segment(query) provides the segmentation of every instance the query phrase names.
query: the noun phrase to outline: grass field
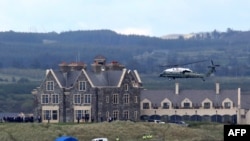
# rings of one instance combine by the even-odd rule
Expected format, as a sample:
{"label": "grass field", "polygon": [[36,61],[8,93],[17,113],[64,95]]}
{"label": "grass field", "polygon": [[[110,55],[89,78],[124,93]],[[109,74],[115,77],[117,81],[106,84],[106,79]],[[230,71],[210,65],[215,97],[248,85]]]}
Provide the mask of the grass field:
{"label": "grass field", "polygon": [[156,141],[223,141],[223,125],[215,123],[192,123],[190,127],[184,127],[173,124],[160,124],[145,122],[116,121],[110,123],[106,122],[98,123],[89,123],[79,124],[75,123],[69,124],[59,124],[37,123],[0,123],[0,140],[3,141],[54,141],[58,137],[63,135],[72,136],[76,138],[80,141],[91,141],[91,139],[99,137],[105,137],[109,139],[109,141],[114,141],[117,135],[118,137],[119,135],[120,141],[143,141],[142,136],[145,134],[152,134],[153,138],[147,140]]}

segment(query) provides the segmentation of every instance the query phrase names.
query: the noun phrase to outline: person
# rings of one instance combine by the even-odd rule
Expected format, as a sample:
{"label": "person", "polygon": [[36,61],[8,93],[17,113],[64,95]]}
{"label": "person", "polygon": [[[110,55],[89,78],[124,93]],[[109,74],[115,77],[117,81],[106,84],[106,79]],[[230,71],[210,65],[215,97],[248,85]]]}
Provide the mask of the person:
{"label": "person", "polygon": [[39,123],[41,123],[41,116],[39,114],[38,118],[37,118]]}
{"label": "person", "polygon": [[118,136],[116,137],[116,141],[119,141],[120,140]]}

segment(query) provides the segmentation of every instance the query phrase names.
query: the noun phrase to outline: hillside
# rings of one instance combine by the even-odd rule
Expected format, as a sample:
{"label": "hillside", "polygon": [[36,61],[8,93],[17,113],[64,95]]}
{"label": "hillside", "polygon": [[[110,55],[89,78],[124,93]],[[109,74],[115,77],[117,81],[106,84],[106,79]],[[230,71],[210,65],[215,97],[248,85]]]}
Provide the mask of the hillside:
{"label": "hillside", "polygon": [[[184,63],[207,59],[212,59],[221,65],[220,70],[217,74],[221,76],[225,76],[236,77],[250,75],[249,66],[250,68],[249,43],[250,31],[235,31],[228,29],[228,31],[222,33],[215,31],[195,34],[191,38],[185,39],[181,36],[177,39],[168,40],[154,37],[130,35],[121,35],[109,30],[77,31],[71,31],[59,33],[21,33],[12,31],[6,32],[0,32],[0,68],[22,68],[26,69],[33,68],[38,69],[57,68],[57,65],[62,62],[82,61],[89,65],[92,63],[94,57],[100,54],[106,57],[109,62],[115,60],[127,66],[127,68],[136,69],[141,73],[150,74],[158,73],[162,71],[158,66],[161,64],[175,64]],[[209,63],[197,64],[191,66],[194,70],[204,72]]]}

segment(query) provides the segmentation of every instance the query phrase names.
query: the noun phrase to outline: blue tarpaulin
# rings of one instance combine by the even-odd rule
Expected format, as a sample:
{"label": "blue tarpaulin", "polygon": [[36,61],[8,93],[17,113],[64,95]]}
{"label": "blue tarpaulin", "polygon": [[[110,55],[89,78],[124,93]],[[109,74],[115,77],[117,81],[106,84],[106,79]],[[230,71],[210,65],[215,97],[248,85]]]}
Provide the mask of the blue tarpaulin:
{"label": "blue tarpaulin", "polygon": [[56,140],[54,141],[77,141],[79,140],[75,138],[70,136],[63,136],[56,138]]}

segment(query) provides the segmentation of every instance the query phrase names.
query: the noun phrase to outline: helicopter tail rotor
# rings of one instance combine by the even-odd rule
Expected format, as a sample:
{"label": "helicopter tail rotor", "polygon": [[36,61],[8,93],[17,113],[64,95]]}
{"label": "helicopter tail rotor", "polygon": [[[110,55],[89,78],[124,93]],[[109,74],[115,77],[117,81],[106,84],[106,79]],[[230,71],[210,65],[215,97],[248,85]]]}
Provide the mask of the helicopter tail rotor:
{"label": "helicopter tail rotor", "polygon": [[213,60],[211,60],[211,65],[207,67],[211,69],[210,70],[207,75],[208,76],[212,73],[216,72],[216,67],[217,67],[221,66],[217,64],[214,64]]}

